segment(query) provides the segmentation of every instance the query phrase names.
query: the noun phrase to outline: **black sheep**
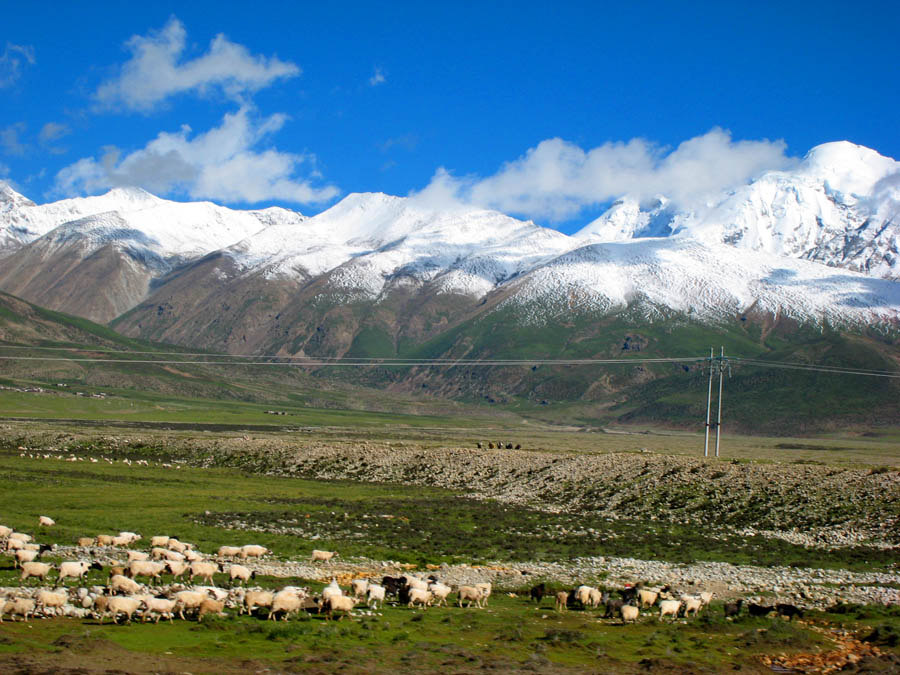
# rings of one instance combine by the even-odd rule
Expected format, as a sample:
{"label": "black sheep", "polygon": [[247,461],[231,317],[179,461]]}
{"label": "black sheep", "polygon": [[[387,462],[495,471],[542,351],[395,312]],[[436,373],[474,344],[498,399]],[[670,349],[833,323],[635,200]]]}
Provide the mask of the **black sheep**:
{"label": "black sheep", "polygon": [[731,617],[735,617],[739,615],[743,600],[739,598],[739,600],[732,602],[726,603],[723,608],[724,612],[726,618]]}
{"label": "black sheep", "polygon": [[748,607],[748,611],[751,616],[759,617],[760,616],[765,616],[771,612],[772,612],[774,608],[770,606],[759,605],[754,603],[750,603]]}
{"label": "black sheep", "polygon": [[776,605],[776,610],[779,615],[783,617],[787,617],[791,621],[795,615],[796,616],[803,619],[803,611],[792,604],[780,603]]}
{"label": "black sheep", "polygon": [[545,594],[546,596],[546,585],[543,581],[530,589],[530,598],[540,604]]}

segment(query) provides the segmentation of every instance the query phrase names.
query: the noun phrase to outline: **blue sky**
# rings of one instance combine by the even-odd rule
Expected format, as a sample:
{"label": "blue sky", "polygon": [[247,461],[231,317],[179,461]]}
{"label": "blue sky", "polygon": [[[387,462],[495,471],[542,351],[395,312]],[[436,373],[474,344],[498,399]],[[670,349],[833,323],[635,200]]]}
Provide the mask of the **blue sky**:
{"label": "blue sky", "polygon": [[0,176],[37,202],[104,191],[131,182],[174,199],[207,199],[239,207],[279,204],[314,214],[352,191],[381,191],[403,196],[418,191],[434,200],[469,201],[567,231],[579,228],[619,195],[633,192],[646,199],[658,192],[685,201],[748,179],[762,170],[786,166],[818,143],[846,139],[900,159],[900,84],[895,31],[900,22],[900,5],[894,2],[840,3],[810,3],[527,3],[347,3],[332,7],[299,3],[159,2],[125,7],[117,3],[19,3],[6,7],[0,43]]}

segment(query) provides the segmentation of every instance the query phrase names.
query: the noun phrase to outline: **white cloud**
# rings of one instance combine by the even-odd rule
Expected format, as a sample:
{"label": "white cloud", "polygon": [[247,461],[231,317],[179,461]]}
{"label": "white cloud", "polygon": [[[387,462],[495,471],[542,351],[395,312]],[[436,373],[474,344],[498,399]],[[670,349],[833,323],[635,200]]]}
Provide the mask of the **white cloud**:
{"label": "white cloud", "polygon": [[221,33],[213,39],[206,53],[192,60],[182,61],[186,44],[186,30],[179,20],[172,17],[160,31],[143,36],[135,35],[125,44],[132,54],[131,59],[124,64],[116,77],[102,84],[93,96],[100,108],[118,108],[147,112],[171,96],[187,92],[195,92],[202,95],[219,90],[229,99],[244,103],[246,95],[268,86],[276,79],[297,76],[301,71],[297,65],[276,58],[252,55],[244,46],[231,42]]}
{"label": "white cloud", "polygon": [[44,124],[39,133],[39,140],[44,144],[51,143],[69,134],[71,130],[67,125],[54,122],[49,122]]}
{"label": "white cloud", "polygon": [[5,49],[0,59],[0,88],[11,86],[18,80],[25,64],[32,65],[35,63],[35,55],[34,48],[30,46],[18,45],[7,42]]}
{"label": "white cloud", "polygon": [[386,82],[386,77],[383,72],[380,68],[376,66],[373,74],[368,81],[369,85],[373,87]]}
{"label": "white cloud", "polygon": [[457,178],[441,168],[426,188],[416,196],[421,200],[436,199],[440,204],[452,199],[509,213],[558,221],[573,217],[582,210],[629,194],[646,201],[660,194],[666,195],[679,207],[702,203],[705,197],[746,182],[765,170],[783,168],[795,161],[785,155],[786,146],[783,141],[733,141],[729,132],[717,128],[686,141],[670,151],[643,139],[605,144],[587,151],[576,145],[558,138],[543,141],[516,160],[507,163],[495,174],[486,178],[472,177]]}
{"label": "white cloud", "polygon": [[247,106],[236,112],[225,115],[221,125],[204,133],[192,135],[192,130],[186,124],[176,133],[161,132],[143,148],[123,156],[119,148],[107,147],[100,158],[84,158],[60,171],[56,177],[55,192],[67,195],[96,192],[119,186],[139,186],[158,194],[184,194],[193,199],[254,203],[271,200],[305,203],[326,202],[340,193],[335,186],[314,187],[308,179],[296,178],[295,173],[301,165],[314,163],[314,157],[256,148],[266,137],[280,129],[287,119],[283,114],[256,120]]}
{"label": "white cloud", "polygon": [[22,156],[26,153],[27,147],[20,139],[20,135],[25,131],[26,127],[25,122],[18,122],[0,130],[0,147],[6,155]]}

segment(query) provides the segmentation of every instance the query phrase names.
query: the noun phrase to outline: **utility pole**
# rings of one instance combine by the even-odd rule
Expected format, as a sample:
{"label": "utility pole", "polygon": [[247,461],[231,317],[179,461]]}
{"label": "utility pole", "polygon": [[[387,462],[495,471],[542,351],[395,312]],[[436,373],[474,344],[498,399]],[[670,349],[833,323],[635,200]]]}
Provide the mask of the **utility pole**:
{"label": "utility pole", "polygon": [[707,401],[707,406],[705,430],[704,457],[708,456],[710,421],[711,399],[713,368],[713,347],[710,348],[709,367],[708,396]]}
{"label": "utility pole", "polygon": [[723,374],[725,362],[724,351],[724,345],[721,349],[719,367],[719,381],[718,404],[718,410],[716,428],[716,439],[715,456],[719,458],[720,442],[721,418],[722,402]]}

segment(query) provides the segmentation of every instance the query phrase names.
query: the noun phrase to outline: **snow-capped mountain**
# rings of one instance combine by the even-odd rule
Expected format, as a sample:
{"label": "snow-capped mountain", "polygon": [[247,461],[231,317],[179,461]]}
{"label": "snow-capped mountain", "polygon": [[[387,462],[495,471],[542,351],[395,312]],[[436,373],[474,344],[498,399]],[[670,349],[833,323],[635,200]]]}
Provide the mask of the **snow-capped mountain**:
{"label": "snow-capped mountain", "polygon": [[900,162],[882,156],[873,150],[846,142],[833,142],[814,147],[792,170],[767,172],[750,183],[699,206],[677,211],[663,198],[642,206],[633,198],[625,197],[575,235],[590,241],[621,241],[644,236],[675,236],[794,258],[803,258],[888,279],[900,279]]}

